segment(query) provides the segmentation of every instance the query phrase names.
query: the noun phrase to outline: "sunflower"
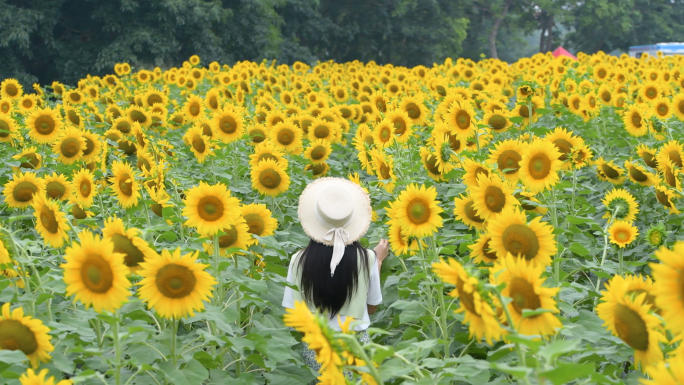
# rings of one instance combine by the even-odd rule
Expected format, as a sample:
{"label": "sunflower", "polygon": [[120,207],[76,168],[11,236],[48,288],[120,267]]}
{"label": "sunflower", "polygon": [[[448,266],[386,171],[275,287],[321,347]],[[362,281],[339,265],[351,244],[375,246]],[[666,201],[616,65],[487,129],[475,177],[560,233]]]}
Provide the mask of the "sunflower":
{"label": "sunflower", "polygon": [[639,384],[644,385],[678,385],[684,383],[684,371],[681,369],[684,368],[684,355],[679,354],[669,358],[665,361],[661,361],[654,364],[648,368],[648,375],[651,379],[643,378],[639,379]]}
{"label": "sunflower", "polygon": [[518,205],[519,203],[513,195],[512,189],[497,175],[492,174],[488,176],[480,175],[478,178],[478,184],[470,188],[471,195],[473,199],[473,206],[476,211],[478,216],[487,220],[494,218],[498,215],[505,209],[513,205]]}
{"label": "sunflower", "polygon": [[388,231],[388,239],[392,250],[394,254],[398,256],[403,255],[408,255],[410,256],[415,255],[416,249],[411,247],[412,245],[409,237],[405,235],[405,232],[400,225],[394,223],[390,223]]}
{"label": "sunflower", "polygon": [[522,209],[526,211],[536,212],[544,216],[548,211],[547,207],[542,207],[540,202],[536,199],[532,193],[522,190],[522,191],[515,193],[514,196],[518,201]]}
{"label": "sunflower", "polygon": [[37,375],[30,367],[26,372],[22,374],[19,378],[21,385],[72,385],[74,383],[70,380],[63,380],[59,381],[55,384],[55,377],[53,376],[47,377],[49,373],[49,369],[42,369]]}
{"label": "sunflower", "polygon": [[545,140],[535,139],[532,143],[527,146],[519,163],[520,169],[519,174],[520,178],[529,191],[533,193],[537,193],[553,187],[559,181],[558,172],[562,165],[561,154],[557,149],[554,144]]}
{"label": "sunflower", "polygon": [[57,111],[50,109],[35,109],[26,119],[26,127],[29,131],[29,136],[39,144],[48,144],[54,142],[57,138],[62,130],[63,124],[62,120]]}
{"label": "sunflower", "polygon": [[332,150],[329,142],[324,140],[318,140],[311,143],[304,153],[304,157],[308,159],[313,163],[320,163],[326,161],[330,155]]}
{"label": "sunflower", "polygon": [[684,276],[684,260],[681,255],[684,255],[684,242],[676,242],[671,250],[664,246],[655,252],[655,256],[660,260],[660,263],[650,263],[653,277],[657,283],[654,288],[652,293],[655,297],[655,301],[658,308],[663,309],[663,317],[665,321],[666,328],[670,329],[674,334],[680,335],[684,330],[684,325],[681,321],[684,314],[684,297],[681,290],[681,283]]}
{"label": "sunflower", "polygon": [[427,188],[423,185],[410,184],[405,190],[401,192],[396,200],[390,206],[388,210],[388,215],[406,231],[406,235],[411,236],[422,237],[429,236],[442,226],[442,219],[439,214],[443,211],[438,205],[436,198],[437,194],[435,187],[431,187]]}
{"label": "sunflower", "polygon": [[85,131],[81,133],[85,143],[85,145],[81,159],[87,164],[96,160],[99,156],[102,149],[102,144],[103,140],[99,135],[93,132],[89,131]]}
{"label": "sunflower", "polygon": [[290,153],[294,152],[302,146],[302,138],[303,134],[300,128],[289,122],[280,122],[272,127],[268,134],[271,142],[277,146],[280,149],[286,152]]}
{"label": "sunflower", "polygon": [[44,188],[42,191],[46,196],[48,198],[56,200],[64,200],[69,198],[72,194],[72,184],[68,181],[64,175],[55,173],[50,174],[43,177],[44,184]]}
{"label": "sunflower", "polygon": [[476,243],[468,246],[471,251],[471,256],[474,260],[475,263],[492,263],[496,262],[498,258],[496,252],[492,250],[489,244],[491,239],[491,234],[485,233],[480,235]]}
{"label": "sunflower", "polygon": [[427,118],[428,114],[427,109],[424,104],[424,101],[420,98],[412,96],[407,96],[402,99],[400,104],[398,106],[399,109],[405,112],[412,121],[412,125],[417,125],[419,126],[424,124]]}
{"label": "sunflower", "polygon": [[443,118],[446,123],[451,127],[451,132],[456,134],[458,139],[465,140],[475,135],[477,128],[475,118],[476,118],[476,114],[470,102],[462,99],[457,99],[451,104],[447,114]]}
{"label": "sunflower", "polygon": [[251,144],[256,144],[263,143],[267,138],[267,128],[262,124],[258,123],[249,128],[247,133],[251,140]]}
{"label": "sunflower", "polygon": [[396,136],[392,134],[394,130],[393,125],[389,120],[385,118],[374,127],[372,131],[372,142],[377,148],[382,149],[386,148],[390,146],[396,141]]}
{"label": "sunflower", "polygon": [[597,170],[597,174],[600,180],[606,181],[606,180],[616,185],[622,184],[624,182],[625,176],[624,177],[625,170],[622,168],[614,164],[613,160],[606,162],[601,156],[596,162]]}
{"label": "sunflower", "polygon": [[37,170],[42,167],[42,155],[38,153],[36,147],[26,147],[18,154],[11,157],[14,159],[21,161],[19,168],[13,168],[14,171],[18,171],[22,168]]}
{"label": "sunflower", "polygon": [[497,143],[494,148],[490,150],[489,162],[496,163],[499,171],[503,174],[506,179],[517,181],[519,174],[520,165],[519,164],[526,147],[526,143],[513,139],[509,139]]}
{"label": "sunflower", "polygon": [[228,108],[224,108],[214,112],[213,116],[210,123],[212,132],[216,134],[216,138],[224,143],[228,143],[233,142],[241,138],[245,131],[242,114],[238,111]]}
{"label": "sunflower", "polygon": [[115,253],[113,242],[94,236],[89,230],[82,230],[79,234],[80,245],[76,243],[66,249],[65,263],[60,265],[64,270],[64,280],[67,285],[66,292],[67,297],[75,294],[74,300],[80,300],[87,308],[93,306],[96,312],[107,311],[114,311],[127,301],[131,284],[126,276],[128,269],[123,262],[123,254]]}
{"label": "sunflower", "polygon": [[150,125],[152,121],[148,115],[145,109],[142,108],[135,105],[131,105],[128,109],[126,109],[125,113],[132,122],[138,122],[141,126],[146,127]]}
{"label": "sunflower", "polygon": [[656,198],[664,207],[668,209],[670,214],[679,214],[680,212],[676,207],[673,200],[679,197],[674,191],[670,189],[665,186],[655,186],[655,192]]}
{"label": "sunflower", "polygon": [[480,119],[480,124],[483,124],[489,127],[493,131],[499,133],[505,132],[509,130],[513,123],[509,119],[509,114],[507,110],[503,109],[494,109],[486,111],[481,120]]}
{"label": "sunflower", "polygon": [[63,101],[66,103],[75,105],[83,103],[85,100],[85,98],[83,94],[77,90],[67,90],[69,91],[65,91],[62,95]]}
{"label": "sunflower", "polygon": [[[247,248],[253,240],[248,227],[243,217],[239,217],[236,222],[221,230],[222,234],[218,235],[218,245],[220,250],[233,249],[247,249]],[[206,244],[205,250],[209,255],[213,255],[213,249],[210,245]]]}
{"label": "sunflower", "polygon": [[[509,255],[500,257],[490,271],[490,282],[497,286],[502,284],[506,285],[500,294],[511,299],[507,306],[514,328],[523,335],[533,335],[550,336],[556,334],[558,329],[562,327],[561,321],[552,313],[559,313],[554,296],[559,292],[560,288],[542,288],[545,278],[540,277],[546,268],[542,264],[531,265],[520,259]],[[549,312],[523,318],[523,312],[525,310],[547,309]]]}
{"label": "sunflower", "polygon": [[642,85],[639,91],[639,95],[646,101],[654,101],[663,95],[663,90],[660,84],[656,82],[649,82]]}
{"label": "sunflower", "polygon": [[185,104],[183,105],[182,110],[190,122],[193,122],[201,120],[204,118],[204,113],[205,113],[203,103],[204,102],[202,98],[196,95],[190,95],[187,100]]}
{"label": "sunflower", "polygon": [[92,206],[94,196],[97,195],[97,189],[95,185],[93,173],[87,169],[83,168],[75,173],[72,181],[72,185],[74,193],[74,201],[85,208]]}
{"label": "sunflower", "polygon": [[308,139],[313,142],[319,139],[328,141],[333,142],[337,138],[339,125],[338,125],[333,122],[318,118],[313,119],[308,131]]}
{"label": "sunflower", "polygon": [[259,163],[260,162],[268,159],[273,160],[279,164],[283,165],[286,168],[288,165],[288,161],[284,156],[285,154],[278,149],[272,142],[268,141],[263,142],[258,144],[254,149],[254,154],[250,155],[250,163],[249,163],[252,168],[256,168]]}
{"label": "sunflower", "polygon": [[568,132],[565,128],[558,127],[553,132],[546,135],[545,140],[551,142],[561,154],[560,159],[563,163],[563,169],[570,169],[572,166],[572,162],[567,161],[571,159],[570,155],[573,149],[580,147],[584,144],[581,138],[573,135],[572,132]]}
{"label": "sunflower", "polygon": [[[242,206],[240,210],[241,215],[248,227],[248,233],[261,237],[273,235],[278,224],[277,220],[273,217],[271,212],[265,205],[253,203],[251,204]],[[257,244],[258,240],[251,238],[247,245]]]}
{"label": "sunflower", "polygon": [[669,98],[661,97],[654,100],[651,104],[651,114],[661,120],[666,120],[673,115],[673,109]]}
{"label": "sunflower", "polygon": [[631,135],[635,137],[640,137],[648,134],[649,124],[648,117],[649,119],[649,111],[637,104],[627,106],[623,115],[623,122],[625,126],[625,130]]}
{"label": "sunflower", "polygon": [[664,357],[658,342],[665,342],[666,340],[659,330],[660,322],[656,316],[648,313],[652,306],[645,303],[646,293],[635,296],[627,295],[627,286],[624,279],[614,279],[606,284],[606,290],[602,291],[602,302],[596,308],[597,315],[604,321],[604,325],[613,335],[618,337],[634,350],[634,357],[635,365],[643,370],[651,365],[661,361]]}
{"label": "sunflower", "polygon": [[138,293],[141,299],[146,302],[149,309],[153,308],[162,317],[169,319],[176,319],[188,316],[194,316],[194,311],[200,311],[204,309],[203,301],[208,301],[212,296],[212,286],[218,282],[211,275],[203,270],[210,265],[196,263],[199,252],[189,253],[182,256],[179,247],[172,252],[163,249],[161,254],[148,259],[140,264],[141,269],[139,273],[143,278],[139,283]]}
{"label": "sunflower", "polygon": [[186,143],[190,146],[190,149],[197,159],[199,163],[203,163],[209,154],[213,147],[207,136],[203,134],[203,130],[201,125],[195,125],[187,131],[183,138]]}
{"label": "sunflower", "polygon": [[485,222],[483,218],[478,215],[474,207],[474,203],[473,198],[469,195],[462,195],[454,199],[455,203],[454,214],[458,220],[469,226],[470,228],[474,227],[479,230],[484,230]]}
{"label": "sunflower", "polygon": [[623,189],[613,189],[612,191],[606,194],[602,202],[606,208],[606,214],[602,217],[607,218],[613,216],[615,220],[623,220],[629,222],[634,222],[637,213],[639,212],[638,205],[633,195]]}
{"label": "sunflower", "polygon": [[[679,93],[672,98],[671,103],[672,108],[675,115],[680,121],[684,121],[684,95],[683,93]],[[680,79],[684,79],[684,75],[683,77],[680,77]]]}
{"label": "sunflower", "polygon": [[0,95],[3,99],[18,100],[23,94],[23,88],[17,80],[12,78],[4,79],[0,85]]}
{"label": "sunflower", "polygon": [[[529,124],[530,119],[530,115],[531,115],[532,121],[536,121],[538,118],[538,109],[545,108],[544,99],[538,96],[533,96],[529,101],[529,107],[527,103],[519,103],[514,109],[511,113],[511,116],[522,117],[524,124]],[[528,108],[531,107],[531,114]]]}
{"label": "sunflower", "polygon": [[85,141],[81,133],[81,131],[73,127],[69,127],[62,131],[59,137],[52,146],[52,152],[60,156],[56,159],[66,165],[71,165],[82,158],[83,150],[85,149],[86,145]]}
{"label": "sunflower", "polygon": [[120,205],[124,208],[128,208],[136,206],[140,197],[139,188],[139,184],[136,180],[137,175],[132,168],[127,162],[115,161],[112,165],[112,176],[109,180]]}
{"label": "sunflower", "polygon": [[438,165],[439,160],[439,154],[434,153],[425,147],[420,147],[420,154],[423,165],[426,170],[428,174],[433,180],[438,181],[444,180],[443,174]]}
{"label": "sunflower", "polygon": [[36,195],[45,188],[45,182],[41,179],[36,177],[34,173],[15,173],[13,179],[4,185],[3,195],[5,195],[5,202],[9,207],[18,208],[25,208],[31,205]]}
{"label": "sunflower", "polygon": [[371,151],[372,165],[372,171],[377,177],[379,182],[379,186],[391,193],[394,189],[397,178],[394,172],[394,160],[392,156],[386,154],[379,150],[375,149]]}
{"label": "sunflower", "polygon": [[657,168],[656,152],[654,149],[650,148],[644,144],[640,144],[640,145],[636,147],[637,153],[639,155],[646,165],[652,168]]}
{"label": "sunflower", "polygon": [[69,228],[65,214],[59,210],[58,204],[39,193],[34,197],[32,205],[34,209],[36,231],[42,236],[46,244],[56,248],[61,248],[68,237],[67,232]]}
{"label": "sunflower", "polygon": [[[662,313],[661,309],[656,306],[656,299],[655,292],[656,288],[660,286],[660,283],[656,284],[650,276],[632,275],[628,274],[623,278],[627,286],[626,291],[626,295],[636,297],[646,292],[646,297],[643,303],[650,305],[653,311],[660,315]],[[611,279],[615,280],[621,278],[620,276],[615,276]]]}
{"label": "sunflower", "polygon": [[663,157],[658,160],[659,168],[663,174],[664,180],[668,185],[676,190],[681,190],[681,183],[680,179],[681,169],[675,166],[672,161],[668,159]]}
{"label": "sunflower", "polygon": [[623,248],[634,241],[638,235],[638,229],[633,225],[629,222],[624,220],[618,220],[613,223],[608,229],[611,244],[612,243],[618,245],[618,247]]}
{"label": "sunflower", "polygon": [[401,109],[396,109],[387,113],[385,119],[388,120],[393,128],[393,132],[395,136],[395,140],[400,143],[404,143],[408,141],[412,136],[413,132],[412,125],[414,124],[408,113]]}
{"label": "sunflower", "polygon": [[252,185],[253,189],[258,190],[261,194],[275,196],[280,194],[288,190],[290,183],[290,178],[285,169],[286,166],[272,159],[266,159],[259,161],[256,167],[252,168],[251,173]]}
{"label": "sunflower", "polygon": [[67,105],[68,106],[64,106],[64,111],[63,115],[65,119],[65,123],[67,123],[71,126],[77,128],[84,128],[85,124],[83,118],[77,110]]}
{"label": "sunflower", "polygon": [[676,166],[680,169],[684,167],[684,163],[682,159],[684,158],[684,151],[682,148],[682,144],[677,141],[672,140],[667,142],[659,149],[656,157],[658,165],[661,166],[669,160]]}
{"label": "sunflower", "polygon": [[0,142],[11,143],[14,139],[18,138],[18,131],[14,119],[8,114],[4,114],[0,113]]}
{"label": "sunflower", "polygon": [[459,298],[460,306],[454,313],[465,313],[463,322],[469,325],[470,339],[474,336],[479,340],[485,339],[490,346],[495,341],[500,340],[505,333],[505,331],[498,322],[495,312],[490,305],[482,296],[478,289],[480,284],[477,278],[469,275],[461,265],[454,258],[449,258],[448,263],[441,257],[440,262],[432,263],[433,271],[443,281],[456,287],[448,295]]}
{"label": "sunflower", "polygon": [[624,166],[627,171],[627,174],[630,180],[633,182],[643,186],[650,186],[654,185],[657,181],[657,177],[653,174],[647,171],[641,166],[628,160],[629,161],[625,161]]}
{"label": "sunflower", "polygon": [[516,257],[520,257],[536,265],[547,266],[551,264],[551,256],[555,254],[557,250],[555,238],[553,234],[553,227],[541,221],[541,217],[536,217],[528,223],[525,214],[515,206],[509,206],[496,217],[489,221],[488,230],[491,234],[490,247],[496,252],[499,259],[504,259],[509,253]]}
{"label": "sunflower", "polygon": [[27,356],[33,368],[37,368],[41,362],[49,362],[51,358],[49,353],[53,351],[54,348],[50,341],[52,337],[48,334],[50,330],[41,320],[25,315],[22,307],[18,307],[10,312],[11,303],[3,303],[2,310],[0,316],[0,350],[20,350]]}
{"label": "sunflower", "polygon": [[123,263],[129,268],[132,273],[137,271],[140,267],[140,264],[157,256],[157,253],[149,246],[147,242],[140,237],[140,230],[133,228],[126,229],[123,222],[120,218],[109,218],[104,222],[104,226],[102,229],[103,239],[111,241],[114,245],[114,253],[120,253],[123,257]]}
{"label": "sunflower", "polygon": [[463,178],[464,183],[470,188],[478,185],[478,178],[482,175],[488,177],[492,172],[491,168],[484,163],[478,162],[466,157],[467,158],[463,158],[463,168],[465,171]]}

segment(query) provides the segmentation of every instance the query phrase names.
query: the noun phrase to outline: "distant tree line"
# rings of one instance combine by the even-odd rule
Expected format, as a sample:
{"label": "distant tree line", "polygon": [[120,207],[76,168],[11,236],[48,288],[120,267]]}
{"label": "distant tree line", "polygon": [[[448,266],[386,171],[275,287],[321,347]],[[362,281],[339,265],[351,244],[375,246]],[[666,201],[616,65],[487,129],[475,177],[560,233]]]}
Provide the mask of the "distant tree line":
{"label": "distant tree line", "polygon": [[[274,0],[0,0],[0,78],[13,77],[24,83],[60,81],[72,83],[88,74],[99,75],[112,72],[114,63],[126,61],[139,68],[176,66],[191,55],[198,54],[204,62],[217,61],[230,64],[242,60],[274,59],[284,63],[335,60],[339,62],[358,60],[406,66],[431,65],[448,57],[478,58],[482,54],[507,60],[515,60],[524,36],[540,30],[539,51],[546,52],[561,44],[572,50],[587,52],[625,50],[631,45],[680,40],[684,37],[684,0]],[[561,39],[560,30],[568,31]]]}

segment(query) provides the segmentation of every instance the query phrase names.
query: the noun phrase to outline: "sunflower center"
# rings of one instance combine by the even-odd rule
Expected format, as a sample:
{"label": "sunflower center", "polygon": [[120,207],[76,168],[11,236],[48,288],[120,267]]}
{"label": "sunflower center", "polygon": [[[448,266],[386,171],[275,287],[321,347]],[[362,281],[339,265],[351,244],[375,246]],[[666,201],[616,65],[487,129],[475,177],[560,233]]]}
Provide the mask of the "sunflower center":
{"label": "sunflower center", "polygon": [[571,152],[573,145],[568,141],[564,139],[557,139],[552,142],[561,153],[560,160],[564,161],[567,160],[567,154]]}
{"label": "sunflower center", "polygon": [[195,102],[193,103],[192,103],[189,109],[191,115],[195,116],[199,115],[200,111],[199,105]]}
{"label": "sunflower center", "polygon": [[107,293],[113,285],[114,276],[110,264],[101,255],[95,254],[89,254],[86,258],[81,267],[81,279],[85,287],[89,290],[96,293]]}
{"label": "sunflower center", "polygon": [[116,128],[121,132],[126,134],[130,132],[131,130],[131,126],[129,122],[127,121],[121,121],[117,123]]}
{"label": "sunflower center", "polygon": [[379,136],[382,142],[388,142],[391,137],[391,131],[389,127],[388,126],[384,126],[380,128]]}
{"label": "sunflower center", "polygon": [[459,296],[461,303],[468,311],[477,315],[480,315],[480,313],[476,311],[475,300],[472,292],[466,292],[464,289],[464,282],[460,278],[456,278],[456,285]]}
{"label": "sunflower center", "polygon": [[141,124],[144,124],[147,120],[148,119],[146,115],[141,111],[137,110],[133,110],[130,114],[130,119]]}
{"label": "sunflower center", "polygon": [[67,118],[68,118],[70,122],[76,126],[79,126],[80,124],[80,118],[77,113],[73,110],[68,110],[67,114]]}
{"label": "sunflower center", "polygon": [[405,133],[407,126],[405,121],[401,118],[395,118],[392,122],[395,129],[394,132],[397,135],[402,135]]}
{"label": "sunflower center", "polygon": [[13,84],[8,84],[5,88],[6,93],[10,96],[13,97],[17,96],[19,92],[18,87],[17,87]]}
{"label": "sunflower center", "polygon": [[320,175],[326,172],[327,168],[327,167],[326,163],[317,163],[312,165],[311,164],[310,171],[311,169],[313,175],[315,176]]}
{"label": "sunflower center", "polygon": [[215,221],[222,218],[224,210],[224,206],[222,201],[218,198],[214,196],[206,196],[201,198],[197,206],[198,214],[203,220],[208,221]]}
{"label": "sunflower center", "polygon": [[458,138],[454,135],[449,135],[449,145],[452,151],[453,150],[454,152],[458,152],[461,147],[461,141],[457,139]]}
{"label": "sunflower center", "polygon": [[530,159],[529,166],[529,173],[534,179],[539,180],[545,179],[550,173],[551,166],[551,162],[549,158],[546,154],[541,153],[534,156]]}
{"label": "sunflower center", "polygon": [[314,129],[314,135],[316,138],[323,139],[327,138],[330,134],[330,129],[325,125],[317,125]]}
{"label": "sunflower center", "polygon": [[648,87],[646,90],[645,94],[648,99],[654,99],[657,97],[658,93],[656,89],[651,87]]}
{"label": "sunflower center", "polygon": [[671,207],[671,203],[667,194],[659,189],[656,189],[656,196],[657,200],[664,206],[667,207]]}
{"label": "sunflower center", "polygon": [[206,146],[204,142],[204,141],[200,135],[196,134],[193,138],[192,141],[192,146],[197,152],[201,154],[205,152]]}
{"label": "sunflower center", "polygon": [[512,300],[511,304],[518,313],[521,315],[524,309],[535,310],[541,307],[541,301],[539,297],[535,292],[533,285],[523,278],[514,277],[509,284],[509,295]]}
{"label": "sunflower center", "polygon": [[293,142],[295,138],[295,134],[292,129],[286,128],[284,128],[278,131],[277,138],[278,142],[282,145],[287,146],[293,143]]}
{"label": "sunflower center", "polygon": [[249,233],[259,236],[264,232],[265,228],[265,223],[263,218],[258,214],[253,213],[251,214],[244,215],[244,218],[249,228]]}
{"label": "sunflower center", "polygon": [[236,228],[233,224],[228,228],[223,228],[224,235],[219,236],[219,247],[223,249],[229,247],[233,245],[237,242],[238,237],[238,233]]}
{"label": "sunflower center", "polygon": [[644,303],[651,305],[651,309],[652,309],[656,310],[657,308],[655,304],[655,301],[656,297],[648,292],[647,290],[643,289],[633,289],[635,290],[630,290],[626,292],[626,295],[635,298],[645,293],[646,293],[645,300],[644,298]]}
{"label": "sunflower center", "polygon": [[168,298],[182,298],[191,294],[195,288],[196,282],[196,278],[193,272],[187,267],[175,264],[168,264],[157,271],[156,282],[157,287],[161,294]]}
{"label": "sunflower center", "polygon": [[311,158],[314,160],[319,160],[325,157],[326,153],[327,152],[325,147],[319,145],[314,148],[311,152]]}
{"label": "sunflower center", "polygon": [[614,235],[617,241],[622,242],[622,243],[627,242],[630,238],[630,233],[626,230],[621,229],[617,231],[616,232]]}
{"label": "sunflower center", "polygon": [[259,180],[261,184],[267,188],[272,189],[277,188],[281,183],[281,177],[279,173],[275,170],[271,168],[268,168],[261,171],[259,175]]}
{"label": "sunflower center", "polygon": [[601,99],[605,102],[607,103],[611,101],[612,95],[609,91],[605,90],[600,94]]}
{"label": "sunflower center", "polygon": [[384,162],[382,162],[378,169],[380,176],[383,180],[387,180],[391,179],[390,170],[389,166]]}
{"label": "sunflower center", "polygon": [[439,175],[441,174],[438,167],[437,166],[437,158],[433,155],[431,154],[427,155],[427,156],[425,160],[425,165],[428,170],[429,171],[433,174]]}
{"label": "sunflower center", "polygon": [[55,122],[51,116],[47,115],[40,115],[35,121],[34,125],[37,132],[42,135],[49,135],[54,131],[56,127]]}
{"label": "sunflower center", "polygon": [[615,179],[619,177],[619,172],[613,168],[606,164],[602,164],[601,167],[602,172],[609,178],[611,179]]}
{"label": "sunflower center", "polygon": [[634,112],[636,113],[632,114],[631,120],[633,125],[638,128],[641,128],[642,126],[642,119],[640,115],[641,114]]}
{"label": "sunflower center", "polygon": [[26,181],[22,181],[17,184],[13,190],[12,194],[14,199],[19,202],[30,202],[33,198],[33,194],[37,192],[38,189],[36,185],[30,182]]}
{"label": "sunflower center", "polygon": [[648,180],[648,176],[643,172],[637,168],[636,167],[632,167],[630,168],[629,169],[629,173],[632,178],[638,182],[645,182]]}
{"label": "sunflower center", "polygon": [[231,116],[224,116],[220,119],[219,124],[219,129],[225,133],[230,134],[234,133],[237,129],[237,123],[233,117]]}
{"label": "sunflower center", "polygon": [[492,239],[487,239],[484,244],[482,250],[485,256],[490,259],[492,260],[496,260],[498,258],[496,252],[490,248],[490,240]]}
{"label": "sunflower center", "polygon": [[162,99],[160,95],[156,94],[153,94],[149,96],[147,100],[150,106],[156,103],[162,103]]}
{"label": "sunflower center", "polygon": [[489,126],[495,131],[499,131],[505,128],[506,126],[506,118],[500,115],[492,115],[488,121]]}
{"label": "sunflower center", "polygon": [[677,109],[678,109],[680,113],[684,114],[684,100],[680,101],[677,105]]}
{"label": "sunflower center", "polygon": [[654,155],[648,152],[645,151],[641,153],[641,157],[644,161],[649,167],[656,168],[657,166]]}
{"label": "sunflower center", "polygon": [[91,191],[91,184],[89,180],[83,180],[80,184],[79,189],[83,197],[87,197],[90,195]]}
{"label": "sunflower center", "polygon": [[145,257],[141,250],[136,247],[131,239],[124,235],[120,234],[114,234],[111,239],[114,244],[114,252],[121,253],[125,255],[124,260],[125,265],[129,267],[133,267],[144,261]]}
{"label": "sunflower center", "polygon": [[657,106],[657,111],[658,113],[661,117],[667,115],[669,111],[669,109],[667,105],[662,103]]}
{"label": "sunflower center", "polygon": [[149,161],[144,157],[138,155],[136,165],[141,171],[149,170],[147,171],[151,170],[151,166]]}
{"label": "sunflower center", "polygon": [[473,201],[469,201],[464,207],[464,211],[467,218],[472,221],[478,223],[483,223],[484,219],[478,215],[475,209],[474,210],[474,205]]}
{"label": "sunflower center", "polygon": [[9,125],[5,122],[1,120],[0,121],[0,138],[4,138],[9,136],[10,134],[10,129]]}
{"label": "sunflower center", "polygon": [[84,157],[89,155],[94,151],[95,145],[93,141],[89,138],[88,137],[84,137],[85,145],[85,149],[83,150],[83,154],[82,154]]}
{"label": "sunflower center", "polygon": [[418,119],[420,116],[420,110],[419,106],[414,103],[408,103],[405,108],[406,108],[406,111],[411,119]]}
{"label": "sunflower center", "polygon": [[81,148],[81,142],[76,138],[68,138],[61,142],[60,151],[63,156],[67,158],[71,158],[75,156],[80,152]]}
{"label": "sunflower center", "polygon": [[132,177],[127,173],[125,173],[119,177],[118,185],[121,192],[123,194],[130,197],[133,193],[133,191],[132,184],[133,186]]}
{"label": "sunflower center", "polygon": [[258,128],[253,128],[255,129],[250,130],[250,135],[254,143],[260,143],[264,141],[265,139],[265,135],[264,131]]}
{"label": "sunflower center", "polygon": [[44,204],[40,212],[40,219],[41,223],[45,229],[49,232],[53,234],[57,233],[59,229],[58,223],[54,212],[45,205]]}
{"label": "sunflower center", "polygon": [[496,186],[488,186],[484,193],[484,198],[487,208],[491,211],[495,213],[499,213],[504,207],[506,203],[506,196],[500,188]]}
{"label": "sunflower center", "polygon": [[529,118],[530,113],[529,112],[528,106],[525,105],[521,106],[520,105],[519,115],[525,118]]}
{"label": "sunflower center", "polygon": [[64,195],[66,191],[66,187],[61,183],[59,182],[53,181],[46,184],[46,192],[48,196],[49,197],[53,199],[60,199]]}
{"label": "sunflower center", "polygon": [[429,220],[431,215],[431,211],[428,203],[420,198],[415,198],[408,203],[406,211],[408,220],[412,223],[418,225],[425,223]]}
{"label": "sunflower center", "polygon": [[466,130],[470,128],[470,116],[468,112],[464,110],[460,110],[456,113],[455,120],[457,127],[462,130]]}
{"label": "sunflower center", "polygon": [[599,78],[604,78],[607,74],[606,70],[604,69],[599,69],[598,74]]}
{"label": "sunflower center", "polygon": [[669,152],[668,155],[671,161],[676,165],[681,168],[683,167],[683,165],[681,157],[680,152],[676,150],[673,150]]}
{"label": "sunflower center", "polygon": [[278,159],[273,155],[269,153],[264,153],[260,155],[257,160],[257,163],[261,162],[263,160],[271,160],[278,161]]}
{"label": "sunflower center", "polygon": [[18,320],[10,319],[7,319],[0,321],[0,350],[20,350],[27,355],[34,353],[38,348],[38,342],[35,335],[31,329]]}
{"label": "sunflower center", "polygon": [[615,328],[618,335],[626,344],[636,350],[644,351],[648,350],[649,343],[648,338],[649,338],[648,329],[645,322],[637,312],[629,308],[628,306],[617,303],[615,310]]}
{"label": "sunflower center", "polygon": [[502,235],[503,247],[514,256],[521,256],[528,260],[534,259],[537,255],[540,249],[539,241],[535,232],[527,226],[522,224],[513,224],[506,228]]}
{"label": "sunflower center", "polygon": [[22,154],[21,156],[22,158],[26,158],[27,162],[22,162],[20,166],[24,168],[30,168],[35,169],[39,167],[40,161],[36,153],[31,152],[31,153]]}
{"label": "sunflower center", "polygon": [[512,174],[516,173],[519,168],[519,163],[522,158],[520,154],[514,150],[507,150],[502,152],[499,156],[497,160],[499,170],[511,169],[505,172],[507,174]]}

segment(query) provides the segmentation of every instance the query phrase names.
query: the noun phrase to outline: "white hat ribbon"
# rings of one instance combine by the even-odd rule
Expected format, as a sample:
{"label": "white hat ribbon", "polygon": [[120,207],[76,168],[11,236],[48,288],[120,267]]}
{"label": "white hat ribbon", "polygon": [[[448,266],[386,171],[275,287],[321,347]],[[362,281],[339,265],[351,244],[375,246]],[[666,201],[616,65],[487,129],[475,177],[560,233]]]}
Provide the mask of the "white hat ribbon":
{"label": "white hat ribbon", "polygon": [[330,263],[331,277],[334,276],[334,273],[344,254],[345,249],[345,245],[348,240],[349,236],[348,232],[342,227],[336,227],[338,228],[333,228],[328,231],[323,238],[324,240],[333,242],[333,251],[332,258]]}

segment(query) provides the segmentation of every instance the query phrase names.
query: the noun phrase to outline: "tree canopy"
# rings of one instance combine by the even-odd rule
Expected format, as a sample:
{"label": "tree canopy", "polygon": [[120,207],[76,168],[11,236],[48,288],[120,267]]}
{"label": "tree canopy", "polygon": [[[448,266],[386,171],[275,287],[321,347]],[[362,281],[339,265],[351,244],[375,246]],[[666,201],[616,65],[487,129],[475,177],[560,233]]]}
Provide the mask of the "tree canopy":
{"label": "tree canopy", "polygon": [[[580,2],[560,0],[178,0],[0,0],[0,78],[13,77],[27,84],[35,82],[48,83],[55,79],[73,83],[87,74],[100,75],[107,72],[118,62],[128,62],[137,67],[170,67],[197,53],[203,60],[230,63],[242,60],[274,59],[284,63],[333,60],[340,61],[358,60],[407,66],[426,65],[452,57],[463,56],[475,59],[482,54],[511,61],[520,57],[524,37],[535,31],[541,31],[538,51],[549,51],[561,43],[572,49],[586,52],[626,50],[630,45],[672,41],[684,35],[684,0],[595,0]],[[561,30],[569,32],[561,38]]]}

